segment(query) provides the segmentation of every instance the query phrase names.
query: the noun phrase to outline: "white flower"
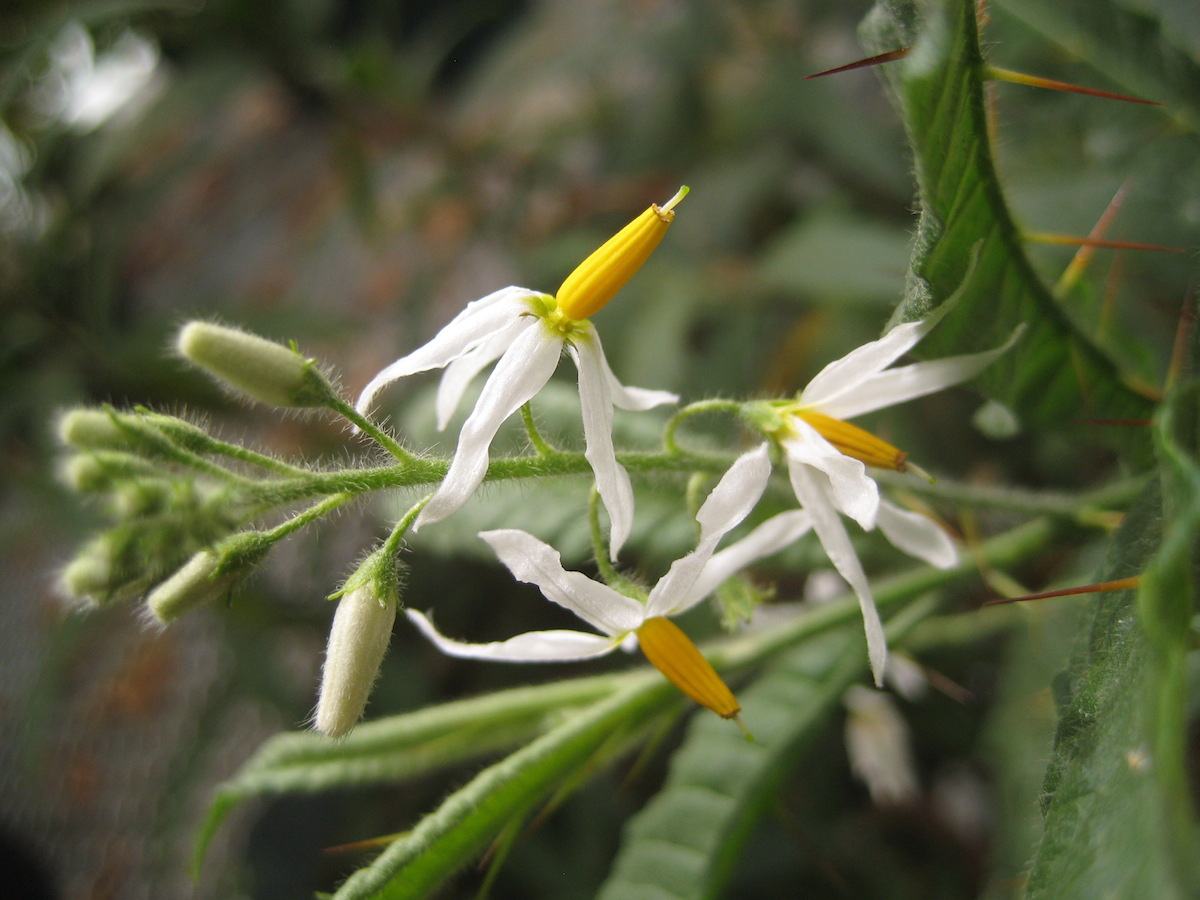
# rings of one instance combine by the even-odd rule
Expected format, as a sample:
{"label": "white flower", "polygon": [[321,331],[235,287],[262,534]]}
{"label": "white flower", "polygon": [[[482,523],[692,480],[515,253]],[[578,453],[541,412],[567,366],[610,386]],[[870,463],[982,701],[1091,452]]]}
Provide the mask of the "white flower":
{"label": "white flower", "polygon": [[612,440],[613,407],[639,411],[678,401],[676,394],[622,386],[607,364],[597,332],[587,318],[604,306],[639,268],[661,240],[674,216],[673,207],[688,191],[684,187],[666,204],[649,208],[585,260],[552,296],[520,287],[507,287],[471,303],[427,344],[386,367],[367,384],[356,405],[366,415],[379,391],[398,379],[430,369],[445,368],[436,399],[438,428],[444,428],[458,405],[469,382],[493,361],[497,363],[462,431],[446,477],[414,523],[413,530],[444,519],[462,507],[487,474],[490,445],[501,424],[546,385],[565,349],[577,366],[587,458],[611,521],[610,554],[615,559],[632,526],[633,493],[627,472],[617,461]]}
{"label": "white flower", "polygon": [[765,444],[741,456],[719,481],[697,514],[701,534],[695,550],[675,562],[644,599],[627,596],[580,573],[565,571],[557,551],[528,533],[510,528],[481,533],[517,579],[537,585],[548,599],[574,612],[601,634],[569,630],[527,632],[503,641],[479,644],[456,641],[441,635],[426,616],[409,608],[405,614],[444,652],[451,656],[517,662],[580,660],[609,653],[621,645],[639,644],[647,658],[690,697],[727,718],[739,712],[735,699],[692,643],[668,618],[690,609],[748,563],[776,552],[810,530],[809,513],[796,509],[773,517],[721,552],[713,553],[721,539],[750,513],[765,488],[771,469]]}
{"label": "white flower", "polygon": [[877,483],[866,471],[867,465],[901,471],[907,468],[905,454],[868,432],[843,420],[941,390],[974,377],[1013,344],[1022,330],[1018,328],[1004,345],[993,350],[893,368],[887,368],[922,339],[941,317],[937,314],[923,321],[899,325],[881,337],[823,368],[792,403],[772,406],[774,426],[767,429],[785,452],[791,483],[800,504],[811,513],[815,531],[829,559],[858,596],[864,620],[871,666],[877,684],[881,684],[888,656],[885,635],[867,579],[838,513],[847,515],[868,531],[877,527],[890,542],[905,553],[945,569],[955,564],[958,554],[946,533],[929,519],[881,499]]}

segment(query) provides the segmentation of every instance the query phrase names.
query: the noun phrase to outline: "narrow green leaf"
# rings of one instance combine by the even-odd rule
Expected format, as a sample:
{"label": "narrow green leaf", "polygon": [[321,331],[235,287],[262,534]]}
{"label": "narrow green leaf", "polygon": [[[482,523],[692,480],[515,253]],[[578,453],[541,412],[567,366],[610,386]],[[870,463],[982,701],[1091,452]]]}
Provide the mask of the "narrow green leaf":
{"label": "narrow green leaf", "polygon": [[1106,595],[1096,602],[1091,634],[1076,654],[1069,677],[1069,696],[1062,709],[1055,746],[1043,786],[1044,831],[1029,879],[1027,896],[1050,898],[1099,896],[1174,898],[1195,897],[1200,890],[1200,874],[1195,855],[1197,831],[1185,758],[1187,702],[1185,665],[1192,638],[1190,623],[1195,609],[1197,540],[1200,535],[1200,470],[1196,462],[1197,389],[1194,384],[1173,394],[1160,415],[1155,429],[1163,471],[1163,503],[1156,485],[1147,490],[1116,536],[1104,580],[1142,573],[1141,589]]}
{"label": "narrow green leaf", "polygon": [[[625,900],[718,897],[732,872],[748,835],[770,800],[772,792],[835,708],[846,688],[863,677],[867,667],[862,631],[856,625],[820,636],[791,651],[766,668],[762,677],[740,695],[743,719],[756,736],[749,742],[729,723],[712,716],[694,716],[684,746],[673,757],[666,786],[627,826],[621,852],[599,896],[603,900]],[[888,634],[893,640],[931,609],[929,604],[916,604],[903,612]]]}
{"label": "narrow green leaf", "polygon": [[199,836],[196,858],[198,865],[218,827],[232,809],[249,798],[290,792],[311,793],[338,787],[351,787],[401,781],[520,745],[551,727],[565,713],[608,696],[628,683],[629,675],[604,675],[498,692],[361,724],[346,738],[336,741],[314,733],[284,733],[266,741],[239,773],[220,787]]}
{"label": "narrow green leaf", "polygon": [[574,715],[550,732],[483,771],[384,851],[372,864],[354,873],[336,893],[337,900],[424,898],[476,855],[511,821],[522,816],[560,782],[587,762],[618,734],[635,732],[678,700],[678,692],[655,671],[634,673],[620,692]]}
{"label": "narrow green leaf", "polygon": [[[915,4],[898,0],[878,4],[864,24],[864,38],[875,53],[912,45],[913,53],[886,69],[913,148],[921,211],[913,249],[909,283],[897,316],[906,320],[917,319],[959,292],[958,305],[917,349],[930,358],[998,346],[1022,323],[1027,328],[1019,344],[981,375],[978,383],[991,395],[1011,406],[1025,422],[1056,427],[1084,418],[1147,419],[1154,405],[1148,391],[1126,383],[1115,365],[1061,309],[1028,260],[996,174],[988,132],[983,89],[985,66],[979,43],[975,0],[951,0],[933,5],[919,21]],[[1146,460],[1150,445],[1142,429],[1113,429],[1113,440]]]}

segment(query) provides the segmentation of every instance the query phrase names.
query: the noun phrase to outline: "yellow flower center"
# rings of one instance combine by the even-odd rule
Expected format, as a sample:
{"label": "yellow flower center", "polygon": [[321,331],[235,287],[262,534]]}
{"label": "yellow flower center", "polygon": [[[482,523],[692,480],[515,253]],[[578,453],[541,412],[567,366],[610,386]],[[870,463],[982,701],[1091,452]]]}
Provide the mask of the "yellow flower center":
{"label": "yellow flower center", "polygon": [[588,318],[605,306],[644,263],[663,238],[675,215],[673,208],[690,190],[685,186],[663,206],[652,205],[594,252],[567,277],[556,294],[558,309],[568,319],[578,321]]}
{"label": "yellow flower center", "polygon": [[655,616],[645,621],[636,631],[643,654],[673,684],[694,701],[725,718],[734,718],[740,711],[740,707],[732,692],[686,634],[667,618]]}
{"label": "yellow flower center", "polygon": [[858,460],[869,466],[903,472],[908,468],[907,454],[865,430],[842,420],[809,410],[795,409],[790,412],[808,424],[844,455]]}

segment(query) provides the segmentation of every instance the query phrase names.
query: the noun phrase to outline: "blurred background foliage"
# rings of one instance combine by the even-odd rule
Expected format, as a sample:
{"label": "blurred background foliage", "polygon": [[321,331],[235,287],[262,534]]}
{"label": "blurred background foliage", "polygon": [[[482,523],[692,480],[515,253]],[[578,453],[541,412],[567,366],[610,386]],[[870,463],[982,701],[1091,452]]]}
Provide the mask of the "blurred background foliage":
{"label": "blurred background foliage", "polygon": [[[197,614],[159,634],[125,608],[68,616],[54,592],[54,574],[94,521],[55,482],[54,412],[79,403],[142,404],[211,417],[223,432],[284,454],[343,459],[358,447],[338,426],[239,406],[167,352],[173,329],[196,315],[241,324],[332,364],[351,393],[395,357],[423,342],[467,301],[509,283],[551,291],[576,262],[636,212],[686,183],[693,188],[665,244],[619,299],[596,318],[614,369],[627,383],[679,391],[687,398],[788,394],[830,360],[879,333],[904,287],[913,192],[902,128],[871,71],[803,82],[804,75],[863,56],[854,30],[870,4],[787,0],[489,0],[323,0],[52,3],[10,0],[0,14],[0,460],[0,565],[8,575],[0,616],[0,821],[4,884],[22,884],[28,898],[299,897],[333,887],[363,856],[323,849],[405,828],[467,774],[396,789],[281,800],[249,810],[222,832],[198,887],[184,873],[195,829],[213,789],[270,733],[299,726],[310,711],[330,610],[322,600],[379,532],[390,507],[358,508],[287,544],[231,608]],[[1031,613],[1019,640],[935,651],[923,659],[944,689],[902,706],[912,725],[922,793],[909,804],[877,808],[849,770],[836,721],[785,786],[734,881],[730,896],[1007,897],[1031,850],[1028,823],[1055,717],[1048,685],[1069,649],[1075,612],[1070,602]],[[1200,162],[1194,129],[1174,127],[1153,109],[999,84],[992,93],[1000,168],[1010,201],[1028,230],[1085,234],[1123,183],[1131,188],[1111,237],[1195,248],[1200,224]],[[583,559],[575,494],[515,488],[414,542],[406,601],[434,597],[446,632],[497,635],[553,624],[555,612],[494,567],[469,536],[495,518],[561,532],[567,557]],[[877,417],[878,429],[940,475],[983,483],[1086,488],[1112,472],[1113,458],[1074,433],[1068,438],[985,437],[970,422],[979,398],[959,390]],[[662,781],[661,756],[634,773],[604,774],[519,841],[492,888],[493,897],[591,897],[613,859],[623,822]],[[1086,276],[1091,289],[1077,314],[1141,382],[1162,384],[1191,273],[1189,256],[1102,251]],[[574,674],[576,670],[457,664],[399,626],[369,713],[373,717],[491,688]],[[1096,64],[1029,20],[1026,2],[992,2],[985,39],[997,65],[1119,90]],[[1200,49],[1200,17],[1188,0],[1128,3],[1165,23],[1175,48],[1194,61]],[[1090,544],[1047,552],[1027,581],[1089,581],[1101,550]],[[438,442],[422,386],[388,399],[403,433]],[[650,501],[638,508],[641,534],[676,527],[641,563],[651,569],[690,533]],[[534,405],[569,442],[574,407],[550,397]],[[1033,257],[1052,284],[1073,251],[1036,247]],[[473,896],[482,876],[467,872],[447,895]]]}

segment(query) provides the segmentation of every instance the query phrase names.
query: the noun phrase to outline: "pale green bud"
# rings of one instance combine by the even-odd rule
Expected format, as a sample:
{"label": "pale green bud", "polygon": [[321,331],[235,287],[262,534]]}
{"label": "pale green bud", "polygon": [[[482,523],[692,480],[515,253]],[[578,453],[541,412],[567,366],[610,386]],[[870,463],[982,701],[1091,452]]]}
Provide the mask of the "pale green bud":
{"label": "pale green bud", "polygon": [[81,449],[114,449],[119,450],[130,449],[136,442],[135,438],[115,421],[113,414],[106,410],[83,408],[70,410],[58,418],[58,435],[63,444]]}
{"label": "pale green bud", "polygon": [[334,390],[317,368],[314,361],[288,347],[237,329],[201,321],[194,321],[184,326],[178,335],[177,348],[182,356],[214,377],[259,402],[286,407],[304,407],[325,406]]}
{"label": "pale green bud", "polygon": [[132,571],[129,562],[130,537],[123,531],[111,531],[100,535],[85,545],[76,557],[59,574],[59,587],[68,597],[97,605],[129,599],[140,594],[148,588],[151,582],[150,576]]}
{"label": "pale green bud", "polygon": [[153,589],[147,598],[146,603],[148,609],[158,621],[164,624],[170,623],[192,609],[224,594],[238,579],[238,573],[217,574],[221,556],[208,549],[197,553],[169,578]]}
{"label": "pale green bud", "polygon": [[346,735],[362,716],[390,640],[398,603],[395,597],[381,597],[371,582],[342,595],[330,631],[317,707],[313,722],[315,730],[334,738]]}

